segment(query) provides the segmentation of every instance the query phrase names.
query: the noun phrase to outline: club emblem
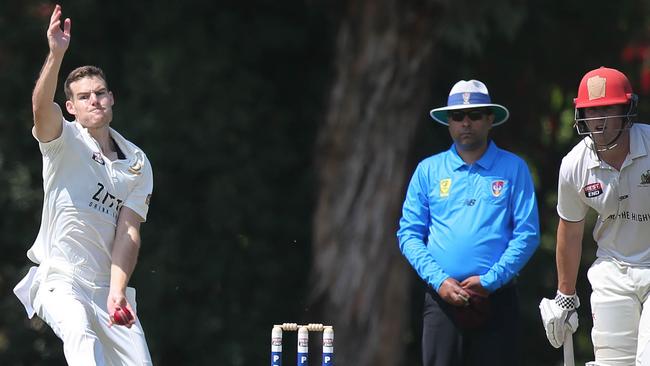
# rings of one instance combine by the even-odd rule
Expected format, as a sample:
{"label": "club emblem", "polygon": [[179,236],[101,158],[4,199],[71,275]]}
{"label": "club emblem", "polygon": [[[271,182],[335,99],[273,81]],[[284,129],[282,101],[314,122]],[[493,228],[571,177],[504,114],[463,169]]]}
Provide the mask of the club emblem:
{"label": "club emblem", "polygon": [[491,185],[492,195],[495,197],[499,197],[501,194],[505,185],[505,181],[503,180],[494,180]]}
{"label": "club emblem", "polygon": [[141,170],[143,166],[143,165],[142,161],[138,160],[136,160],[130,167],[129,165],[128,171],[133,174],[137,175],[141,174]]}
{"label": "club emblem", "polygon": [[142,174],[142,169],[144,168],[145,158],[144,154],[140,151],[136,151],[133,158],[130,162],[130,167],[129,165],[128,170],[131,174],[138,175]]}
{"label": "club emblem", "polygon": [[445,179],[442,179],[440,182],[440,188],[439,186],[440,193],[440,197],[448,197],[451,184],[451,179],[449,178]]}
{"label": "club emblem", "polygon": [[470,100],[471,94],[468,92],[464,92],[463,94],[462,92],[463,104],[470,104]]}
{"label": "club emblem", "polygon": [[583,188],[584,193],[587,198],[593,198],[598,196],[602,194],[604,192],[600,183],[591,183],[593,184],[589,184]]}
{"label": "club emblem", "polygon": [[650,170],[647,170],[646,172],[641,175],[641,184],[650,184]]}
{"label": "club emblem", "polygon": [[105,165],[104,159],[103,158],[99,152],[93,152],[92,159],[101,165]]}
{"label": "club emblem", "polygon": [[589,100],[592,100],[605,97],[606,95],[606,78],[597,75],[592,77],[587,80],[587,86],[588,90]]}

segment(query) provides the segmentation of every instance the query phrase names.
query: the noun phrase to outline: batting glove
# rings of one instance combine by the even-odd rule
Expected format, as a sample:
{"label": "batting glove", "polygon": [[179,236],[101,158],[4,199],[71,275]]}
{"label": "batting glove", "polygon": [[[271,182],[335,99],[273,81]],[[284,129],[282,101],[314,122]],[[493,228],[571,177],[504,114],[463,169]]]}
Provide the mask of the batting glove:
{"label": "batting glove", "polygon": [[546,335],[550,343],[553,347],[558,348],[564,344],[565,334],[567,330],[574,334],[578,327],[578,317],[576,309],[580,306],[579,298],[576,294],[572,295],[566,295],[558,291],[554,300],[546,298],[542,299],[539,306]]}

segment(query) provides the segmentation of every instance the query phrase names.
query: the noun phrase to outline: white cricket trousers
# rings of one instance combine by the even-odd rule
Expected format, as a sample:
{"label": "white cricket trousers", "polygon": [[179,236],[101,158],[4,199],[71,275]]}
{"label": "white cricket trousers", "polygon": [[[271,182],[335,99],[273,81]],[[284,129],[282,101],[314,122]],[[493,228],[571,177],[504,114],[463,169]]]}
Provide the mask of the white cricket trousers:
{"label": "white cricket trousers", "polygon": [[[108,327],[109,317],[106,307],[109,286],[99,286],[58,274],[50,274],[40,287],[34,301],[34,308],[38,316],[46,322],[63,342],[65,358],[69,366],[147,366],[152,364],[144,334],[139,320],[130,328],[115,325]],[[136,310],[135,289],[127,288],[127,300]]]}
{"label": "white cricket trousers", "polygon": [[593,321],[592,336],[592,341],[594,348],[595,362],[599,365],[624,366],[650,366],[650,268],[625,265],[608,258],[598,258],[588,271],[587,275],[592,287],[591,304]]}

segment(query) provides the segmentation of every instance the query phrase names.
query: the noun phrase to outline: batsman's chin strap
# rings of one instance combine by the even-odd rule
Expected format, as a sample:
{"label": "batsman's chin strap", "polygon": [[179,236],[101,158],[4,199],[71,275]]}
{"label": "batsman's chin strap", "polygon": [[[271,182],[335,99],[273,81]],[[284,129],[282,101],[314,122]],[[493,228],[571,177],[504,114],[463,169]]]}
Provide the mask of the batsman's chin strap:
{"label": "batsman's chin strap", "polygon": [[[618,146],[616,142],[621,136],[623,132],[630,129],[633,124],[632,118],[637,116],[636,110],[638,102],[638,96],[632,94],[632,98],[628,106],[627,114],[621,115],[601,117],[586,118],[582,109],[575,108],[574,126],[579,135],[588,135],[592,141],[592,148],[594,152],[602,152],[610,150]],[[614,138],[606,144],[602,145],[597,145],[594,138],[594,132],[590,131],[586,125],[586,121],[604,119],[604,126],[607,126],[607,120],[610,118],[626,118],[625,125],[620,128],[615,138]]]}
{"label": "batsman's chin strap", "polygon": [[620,137],[623,131],[624,130],[619,130],[619,131],[616,137],[614,138],[609,142],[607,144],[601,145],[599,145],[603,147],[598,147],[598,146],[592,136],[590,136],[592,140],[593,145],[596,152],[602,152],[611,150],[618,146],[618,143],[616,142]]}
{"label": "batsman's chin strap", "polygon": [[628,119],[625,127],[618,130],[617,134],[612,140],[607,143],[603,145],[598,145],[595,140],[592,133],[588,134],[592,141],[593,150],[596,152],[601,152],[608,151],[617,147],[618,145],[617,141],[625,131],[629,130],[632,126],[632,122]]}

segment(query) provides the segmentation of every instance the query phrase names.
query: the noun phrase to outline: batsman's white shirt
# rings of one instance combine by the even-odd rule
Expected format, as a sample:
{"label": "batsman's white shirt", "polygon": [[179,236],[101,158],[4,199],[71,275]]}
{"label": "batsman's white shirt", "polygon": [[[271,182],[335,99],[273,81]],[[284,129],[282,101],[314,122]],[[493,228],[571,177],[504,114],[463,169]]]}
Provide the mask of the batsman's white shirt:
{"label": "batsman's white shirt", "polygon": [[634,124],[630,130],[630,151],[619,172],[600,160],[589,146],[591,140],[586,138],[578,144],[563,158],[559,175],[557,211],[560,217],[568,221],[576,222],[584,219],[589,207],[593,208],[599,216],[593,232],[593,237],[598,244],[597,257],[614,259],[631,265],[650,266],[650,155],[650,125]]}
{"label": "batsman's white shirt", "polygon": [[111,161],[103,155],[98,143],[80,123],[63,121],[62,135],[54,140],[46,143],[38,142],[43,158],[44,202],[40,230],[34,243],[27,253],[28,258],[41,266],[32,268],[28,274],[14,290],[23,303],[30,317],[34,314],[33,299],[41,282],[53,267],[59,272],[68,273],[91,282],[107,282],[110,276],[111,254],[119,211],[122,206],[128,207],[146,220],[148,205],[153,186],[153,177],[150,163],[142,150],[111,128],[109,133],[127,159]]}

